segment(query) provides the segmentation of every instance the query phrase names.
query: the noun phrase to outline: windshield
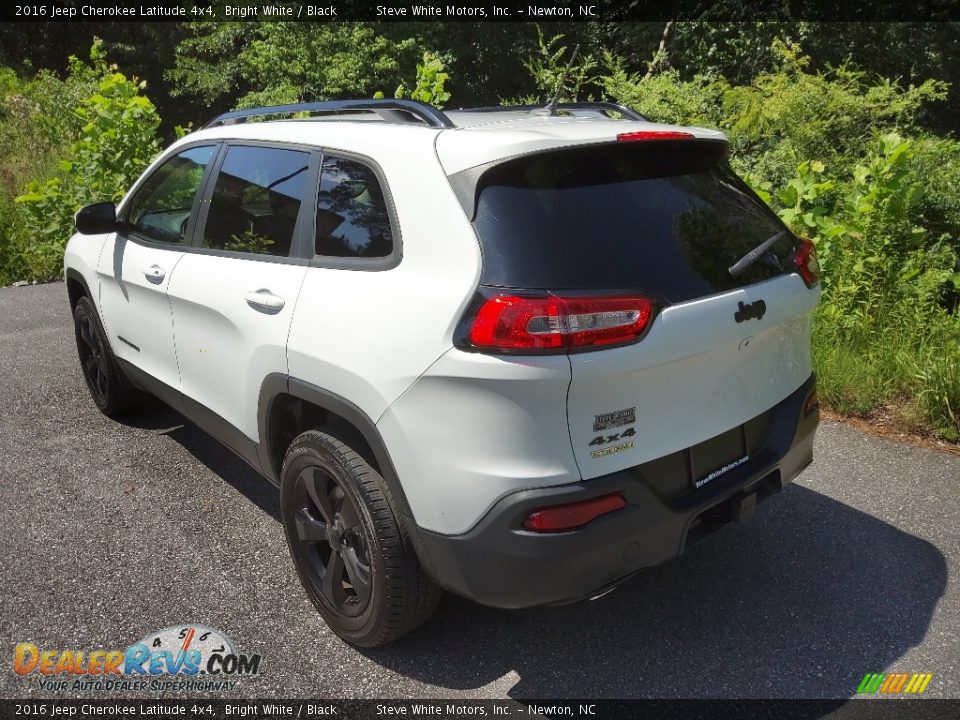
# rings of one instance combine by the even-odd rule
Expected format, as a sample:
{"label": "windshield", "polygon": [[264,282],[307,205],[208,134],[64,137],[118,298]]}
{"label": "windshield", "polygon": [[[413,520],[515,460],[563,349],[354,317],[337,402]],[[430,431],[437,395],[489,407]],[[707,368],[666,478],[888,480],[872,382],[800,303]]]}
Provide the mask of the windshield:
{"label": "windshield", "polygon": [[[474,224],[483,248],[483,285],[534,289],[594,289],[641,290],[669,302],[678,302],[753,283],[789,271],[788,256],[795,240],[771,211],[727,165],[725,142],[683,140],[607,144],[537,154],[501,163],[484,172],[478,183]],[[779,232],[784,234],[755,262],[735,278],[727,270],[745,254]]]}

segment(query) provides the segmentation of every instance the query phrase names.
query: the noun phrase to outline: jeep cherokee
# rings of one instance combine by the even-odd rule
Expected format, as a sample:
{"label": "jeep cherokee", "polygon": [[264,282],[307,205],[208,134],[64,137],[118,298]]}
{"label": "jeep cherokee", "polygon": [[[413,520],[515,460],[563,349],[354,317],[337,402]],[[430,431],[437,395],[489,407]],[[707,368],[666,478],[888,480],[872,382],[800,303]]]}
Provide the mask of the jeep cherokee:
{"label": "jeep cherokee", "polygon": [[364,100],[298,104],[225,113],[162,152],[118,205],[99,203],[80,210],[65,255],[65,273],[83,375],[95,403],[108,416],[119,416],[151,392],[215,437],[279,487],[282,521],[293,561],[309,596],[335,633],[360,647],[386,644],[424,622],[436,608],[441,588],[501,609],[560,603],[599,595],[645,567],[664,562],[726,522],[743,520],[811,462],[818,407],[810,354],[811,315],[819,296],[817,259],[810,241],[798,239],[729,167],[727,139],[718,131],[656,124],[628,108],[599,102],[444,111],[409,100]]}

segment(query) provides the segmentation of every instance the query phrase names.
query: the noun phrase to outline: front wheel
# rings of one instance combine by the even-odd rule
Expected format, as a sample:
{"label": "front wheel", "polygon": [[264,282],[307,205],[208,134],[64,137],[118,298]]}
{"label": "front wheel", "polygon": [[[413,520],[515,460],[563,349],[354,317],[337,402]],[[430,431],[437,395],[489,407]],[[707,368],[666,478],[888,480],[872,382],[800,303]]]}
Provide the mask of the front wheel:
{"label": "front wheel", "polygon": [[83,376],[91,396],[98,408],[106,415],[113,417],[120,415],[136,407],[142,401],[143,395],[139,392],[121,382],[118,370],[101,324],[93,304],[86,296],[77,301],[74,311],[75,333],[79,359]]}
{"label": "front wheel", "polygon": [[439,602],[440,590],[426,576],[417,559],[405,527],[389,501],[387,488],[380,474],[347,445],[325,432],[310,430],[297,437],[287,451],[281,472],[280,500],[283,525],[295,566],[307,593],[331,629],[344,640],[358,646],[371,647],[386,645],[428,620]]}

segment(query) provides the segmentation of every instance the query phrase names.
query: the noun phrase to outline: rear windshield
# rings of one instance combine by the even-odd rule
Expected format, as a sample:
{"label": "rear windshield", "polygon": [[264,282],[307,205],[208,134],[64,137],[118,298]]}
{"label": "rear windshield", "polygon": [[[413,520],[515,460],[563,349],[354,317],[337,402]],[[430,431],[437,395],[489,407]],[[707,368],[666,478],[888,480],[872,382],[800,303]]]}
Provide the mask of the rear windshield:
{"label": "rear windshield", "polygon": [[483,285],[533,289],[593,289],[642,290],[668,302],[678,302],[742,286],[786,272],[794,238],[788,231],[758,261],[736,278],[727,269],[749,251],[787,228],[726,164],[726,143],[711,141],[650,141],[594,146],[536,154],[501,163],[486,171],[478,180],[474,224],[483,249]]}

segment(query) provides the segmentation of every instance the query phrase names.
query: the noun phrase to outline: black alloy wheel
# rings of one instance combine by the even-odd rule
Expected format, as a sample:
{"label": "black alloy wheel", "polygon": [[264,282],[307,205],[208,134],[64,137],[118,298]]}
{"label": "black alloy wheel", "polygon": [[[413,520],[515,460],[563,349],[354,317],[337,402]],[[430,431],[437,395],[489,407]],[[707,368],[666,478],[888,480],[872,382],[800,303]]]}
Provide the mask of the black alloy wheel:
{"label": "black alloy wheel", "polygon": [[390,490],[376,467],[339,437],[348,437],[360,448],[363,442],[345,428],[331,428],[337,434],[308,429],[295,438],[286,452],[280,474],[280,510],[287,541],[297,572],[309,597],[332,630],[343,640],[364,648],[386,645],[424,623],[435,611],[442,591],[429,579],[420,564],[401,515],[392,504]]}
{"label": "black alloy wheel", "polygon": [[107,401],[109,367],[107,362],[105,350],[89,315],[82,315],[77,322],[78,352],[85,381],[98,406],[105,405]]}
{"label": "black alloy wheel", "polygon": [[112,417],[118,416],[140,405],[143,399],[143,394],[128,383],[122,381],[113,355],[102,326],[92,303],[88,297],[83,297],[78,300],[74,309],[75,333],[78,356],[84,380],[92,398],[101,412]]}
{"label": "black alloy wheel", "polygon": [[312,576],[311,581],[320,588],[323,600],[336,612],[348,617],[358,617],[369,605],[371,594],[371,573],[369,555],[369,543],[357,507],[342,486],[321,467],[308,466],[298,474],[294,491],[296,508],[295,519],[299,553]]}

